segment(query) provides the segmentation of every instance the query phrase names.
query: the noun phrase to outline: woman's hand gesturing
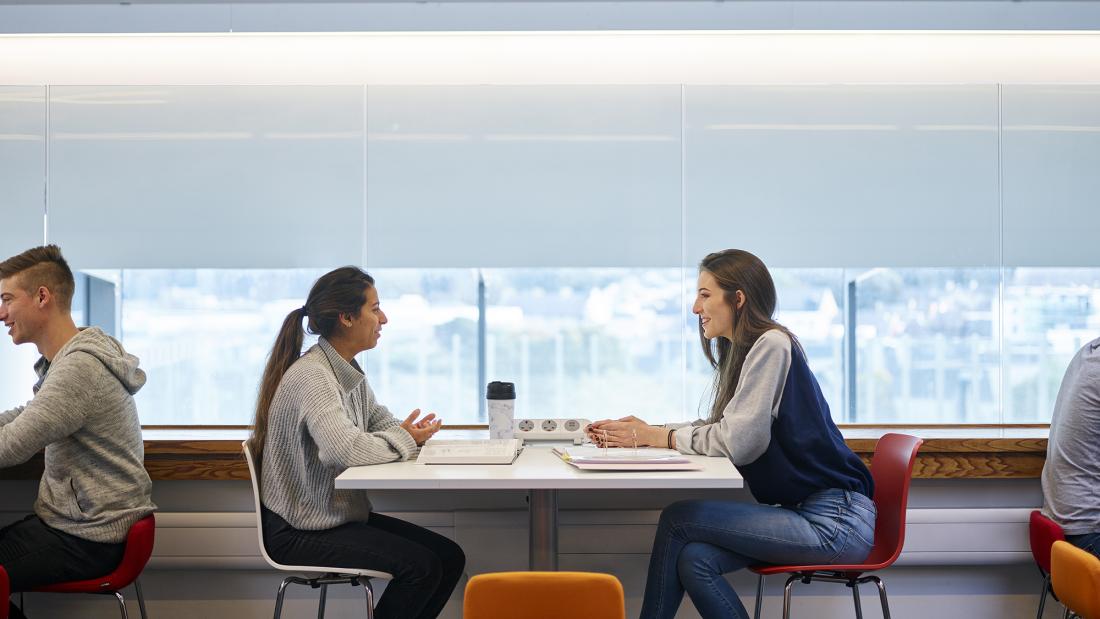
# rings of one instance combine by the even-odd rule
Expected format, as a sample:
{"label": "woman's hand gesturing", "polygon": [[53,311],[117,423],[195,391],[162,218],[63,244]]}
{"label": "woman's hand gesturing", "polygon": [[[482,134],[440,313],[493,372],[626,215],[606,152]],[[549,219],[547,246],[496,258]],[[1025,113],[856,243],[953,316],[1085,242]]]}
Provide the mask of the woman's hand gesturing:
{"label": "woman's hand gesturing", "polygon": [[430,413],[421,420],[417,420],[420,414],[420,409],[415,409],[410,414],[400,425],[404,429],[410,434],[418,446],[422,445],[428,440],[441,428],[442,419],[436,419],[435,413]]}

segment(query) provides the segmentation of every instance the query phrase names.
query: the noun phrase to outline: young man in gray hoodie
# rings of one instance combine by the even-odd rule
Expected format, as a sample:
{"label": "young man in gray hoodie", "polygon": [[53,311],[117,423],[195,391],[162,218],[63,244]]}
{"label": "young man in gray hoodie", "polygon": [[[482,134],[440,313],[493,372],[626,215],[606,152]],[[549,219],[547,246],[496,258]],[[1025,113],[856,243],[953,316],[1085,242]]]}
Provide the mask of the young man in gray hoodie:
{"label": "young man in gray hoodie", "polygon": [[145,374],[138,366],[138,359],[98,328],[76,328],[70,309],[75,285],[72,273],[56,245],[34,248],[0,263],[0,318],[15,344],[34,343],[42,356],[34,366],[39,381],[33,386],[34,396],[27,404],[0,414],[0,468],[21,464],[45,449],[45,469],[32,515],[0,530],[0,619],[9,611],[14,619],[24,616],[9,600],[8,594],[46,585],[109,575],[121,561],[128,530],[137,521],[154,511],[150,479],[144,467],[141,429],[133,396],[145,383]]}

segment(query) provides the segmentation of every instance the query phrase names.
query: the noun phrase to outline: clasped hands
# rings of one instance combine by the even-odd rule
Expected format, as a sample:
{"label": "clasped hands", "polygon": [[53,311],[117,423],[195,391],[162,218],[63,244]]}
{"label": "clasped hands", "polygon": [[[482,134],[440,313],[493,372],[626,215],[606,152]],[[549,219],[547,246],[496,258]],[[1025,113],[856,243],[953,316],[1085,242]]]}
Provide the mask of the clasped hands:
{"label": "clasped hands", "polygon": [[667,447],[667,429],[659,426],[650,425],[634,416],[630,415],[616,420],[607,419],[594,422],[588,425],[585,429],[587,436],[592,442],[601,447],[640,447],[644,446]]}
{"label": "clasped hands", "polygon": [[400,425],[404,429],[410,434],[418,446],[421,446],[435,434],[441,427],[442,419],[437,419],[435,413],[430,413],[422,419],[417,420],[420,414],[420,409],[415,409],[410,414]]}

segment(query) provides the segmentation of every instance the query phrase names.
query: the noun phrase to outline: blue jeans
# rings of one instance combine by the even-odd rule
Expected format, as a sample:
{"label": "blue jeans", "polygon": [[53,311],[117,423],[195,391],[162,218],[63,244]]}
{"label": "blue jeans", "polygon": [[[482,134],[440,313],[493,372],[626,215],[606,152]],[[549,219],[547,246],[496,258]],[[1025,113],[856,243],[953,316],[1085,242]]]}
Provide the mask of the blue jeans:
{"label": "blue jeans", "polygon": [[1079,535],[1066,535],[1066,541],[1100,558],[1100,533],[1090,533]]}
{"label": "blue jeans", "polygon": [[672,504],[662,512],[652,552],[641,615],[642,619],[673,619],[686,590],[703,619],[748,618],[748,613],[723,575],[752,565],[767,564],[808,564],[857,563],[867,558],[873,544],[876,510],[872,501],[859,493],[836,489],[815,492],[798,505],[787,507],[728,501],[706,500],[683,501]]}

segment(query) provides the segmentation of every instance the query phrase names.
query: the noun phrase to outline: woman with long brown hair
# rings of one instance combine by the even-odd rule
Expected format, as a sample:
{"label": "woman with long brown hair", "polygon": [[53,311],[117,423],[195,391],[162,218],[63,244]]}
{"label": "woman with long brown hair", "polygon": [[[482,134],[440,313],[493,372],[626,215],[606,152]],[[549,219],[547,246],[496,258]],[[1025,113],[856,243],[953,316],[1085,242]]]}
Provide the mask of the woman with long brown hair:
{"label": "woman with long brown hair", "polygon": [[872,547],[876,513],[870,472],[844,442],[796,337],[773,319],[777,293],[767,267],[752,253],[732,249],[710,254],[700,262],[697,296],[692,310],[699,318],[699,331],[704,353],[714,369],[714,398],[708,417],[689,424],[649,425],[635,417],[595,422],[589,436],[610,446],[645,445],[674,448],[683,453],[725,457],[733,461],[758,503],[718,500],[692,500],[673,503],[662,512],[653,548],[641,616],[645,619],[672,619],[686,590],[703,619],[748,618],[746,610],[723,575],[755,564],[790,564],[855,563],[864,560]]}
{"label": "woman with long brown hair", "polygon": [[[417,455],[420,446],[438,431],[441,422],[433,413],[419,420],[419,408],[400,422],[377,401],[355,356],[376,346],[387,318],[380,306],[374,279],[360,269],[348,266],[326,273],[312,287],[304,305],[288,313],[273,347],[262,378],[249,448],[261,464],[261,497],[265,547],[272,558],[283,564],[336,566],[377,570],[394,574],[375,612],[378,619],[430,619],[438,616],[462,574],[466,558],[455,542],[419,526],[373,512],[365,491],[335,490],[334,478],[348,467],[407,460]],[[303,354],[303,319],[307,319],[309,332],[319,336],[318,342]]]}

